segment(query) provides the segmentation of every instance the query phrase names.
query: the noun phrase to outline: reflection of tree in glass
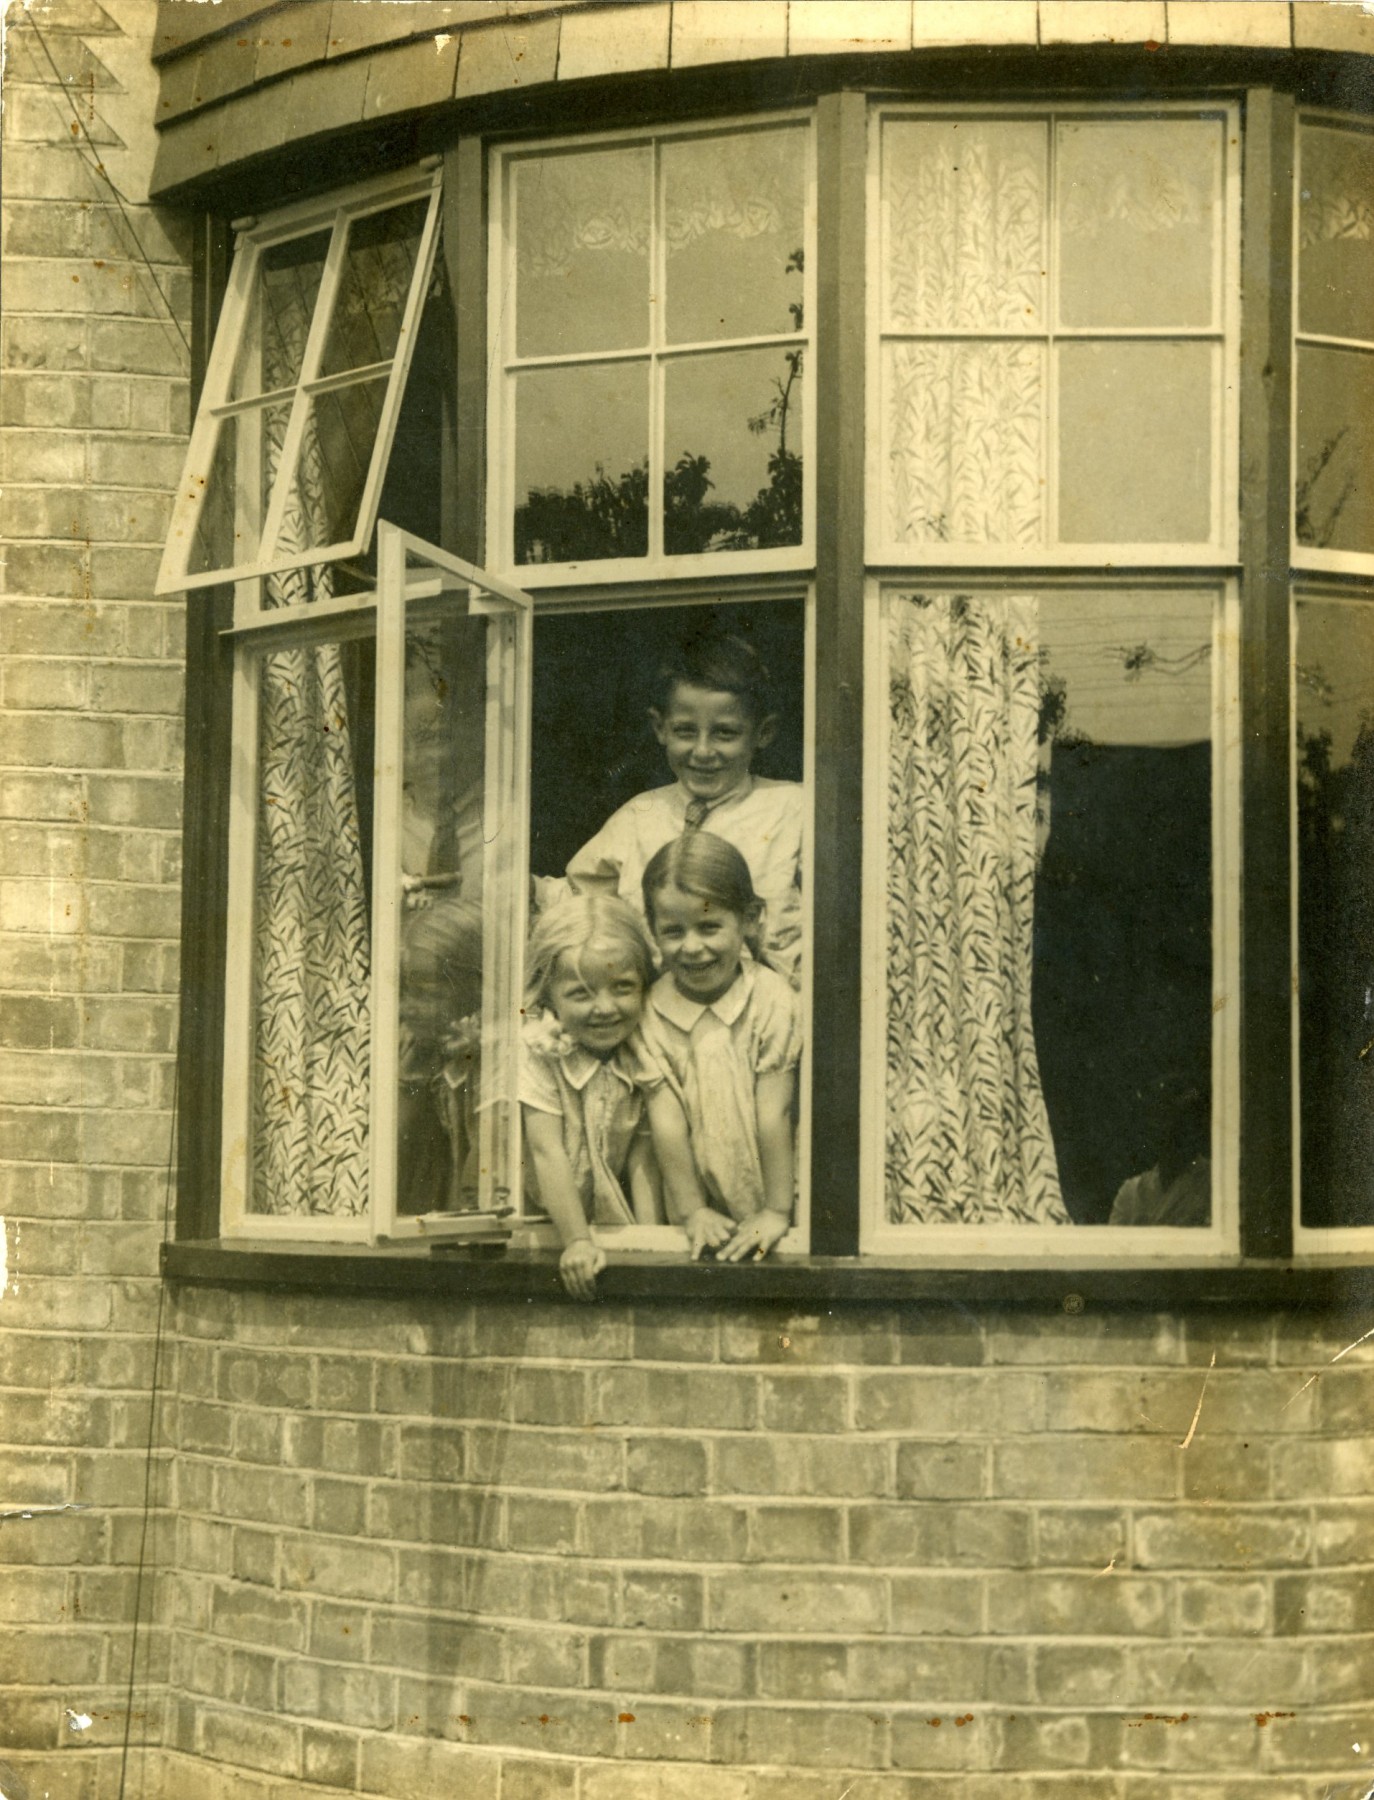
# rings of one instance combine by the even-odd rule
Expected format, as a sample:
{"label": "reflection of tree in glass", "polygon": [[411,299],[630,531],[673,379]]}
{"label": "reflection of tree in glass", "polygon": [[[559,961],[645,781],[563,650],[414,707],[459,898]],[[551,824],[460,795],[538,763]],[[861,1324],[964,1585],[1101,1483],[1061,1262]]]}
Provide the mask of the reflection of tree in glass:
{"label": "reflection of tree in glass", "polygon": [[[744,507],[711,497],[710,457],[685,450],[663,477],[663,542],[665,554],[676,555],[797,545],[802,541],[803,458],[787,444],[789,422],[805,358],[801,346],[784,352],[785,375],[771,378],[772,395],[764,409],[747,418],[747,429],[754,437],[777,433],[777,441],[767,460],[768,483]],[[641,461],[613,480],[598,463],[593,480],[575,483],[571,490],[531,488],[515,512],[516,562],[524,564],[646,556],[648,535],[648,466]],[[803,272],[804,251],[796,248],[786,263],[786,273]],[[803,329],[803,304],[793,301],[788,308],[795,331]]]}
{"label": "reflection of tree in glass", "polygon": [[1342,425],[1307,461],[1295,484],[1295,529],[1298,542],[1311,547],[1327,547],[1331,544],[1337,523],[1356,486],[1356,475],[1349,472],[1335,497],[1321,502],[1322,512],[1318,514],[1317,486],[1348,433],[1348,427]]}

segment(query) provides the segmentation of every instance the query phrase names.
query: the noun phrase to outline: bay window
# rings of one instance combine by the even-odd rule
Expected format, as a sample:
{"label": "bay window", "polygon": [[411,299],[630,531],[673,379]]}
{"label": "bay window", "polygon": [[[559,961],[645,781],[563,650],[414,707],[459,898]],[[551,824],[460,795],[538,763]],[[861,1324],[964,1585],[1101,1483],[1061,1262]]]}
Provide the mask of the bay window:
{"label": "bay window", "polygon": [[[1246,1173],[1243,1117],[1294,1105],[1293,1217],[1266,1240],[1314,1256],[1366,1252],[1373,1226],[1368,891],[1374,611],[1361,383],[1374,348],[1366,291],[1374,136],[1354,121],[1318,113],[1296,122],[1292,424],[1266,447],[1291,473],[1291,696],[1262,699],[1252,653],[1278,529],[1241,484],[1244,394],[1259,298],[1242,290],[1243,231],[1264,230],[1246,167],[1244,100],[942,104],[849,92],[771,113],[465,144],[438,169],[410,170],[243,227],[164,564],[163,587],[233,589],[234,722],[221,1199],[225,1236],[381,1242],[498,1218],[535,1255],[555,1239],[524,1179],[515,1077],[526,933],[616,808],[673,779],[647,724],[665,651],[705,629],[742,641],[771,677],[773,724],[752,775],[798,786],[804,820],[795,976],[806,1039],[797,1113],[798,1207],[782,1256],[856,1255],[894,1266],[1237,1264],[1286,1169]],[[1262,707],[1268,732],[1291,731],[1292,839],[1293,1071],[1259,1066],[1248,1024],[1257,911],[1241,904],[1255,853],[1243,763]],[[682,1257],[678,1228],[635,1224],[601,1234],[630,1258]],[[1264,954],[1289,966],[1281,926]]]}

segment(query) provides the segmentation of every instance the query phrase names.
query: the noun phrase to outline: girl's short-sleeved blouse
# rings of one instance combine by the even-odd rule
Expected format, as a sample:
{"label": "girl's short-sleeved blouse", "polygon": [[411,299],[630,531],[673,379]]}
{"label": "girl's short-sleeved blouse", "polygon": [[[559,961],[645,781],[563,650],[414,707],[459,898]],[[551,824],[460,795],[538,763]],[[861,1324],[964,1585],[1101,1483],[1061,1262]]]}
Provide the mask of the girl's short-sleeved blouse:
{"label": "girl's short-sleeved blouse", "polygon": [[715,1001],[706,1006],[682,996],[670,975],[663,975],[651,989],[641,1028],[646,1050],[680,1098],[687,1116],[694,1159],[711,1200],[740,1222],[752,1216],[764,1206],[764,1187],[759,1151],[755,1083],[761,1075],[796,1068],[802,1054],[798,1001],[788,981],[771,969],[746,960],[737,981]]}
{"label": "girl's short-sleeved blouse", "polygon": [[643,1088],[663,1078],[647,1061],[637,1032],[604,1061],[566,1038],[550,1020],[532,1020],[522,1036],[519,1097],[523,1106],[561,1117],[563,1142],[583,1206],[590,1223],[607,1226],[633,1224],[634,1216],[621,1182],[632,1142],[644,1119]]}

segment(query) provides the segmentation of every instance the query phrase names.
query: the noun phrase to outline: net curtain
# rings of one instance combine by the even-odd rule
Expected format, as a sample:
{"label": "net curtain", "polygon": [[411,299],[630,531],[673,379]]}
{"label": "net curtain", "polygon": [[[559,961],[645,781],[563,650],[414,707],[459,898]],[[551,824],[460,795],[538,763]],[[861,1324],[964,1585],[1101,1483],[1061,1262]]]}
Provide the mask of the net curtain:
{"label": "net curtain", "polygon": [[1032,1026],[1032,925],[1037,848],[1040,687],[1035,598],[900,593],[886,600],[889,706],[887,910],[886,1171],[887,1217],[895,1223],[1068,1224],[1040,1080]]}
{"label": "net curtain", "polygon": [[[357,1216],[367,1212],[370,1036],[370,922],[348,688],[339,644],[292,647],[262,657],[259,688],[259,779],[254,946],[256,1031],[253,1070],[253,1172],[250,1210],[275,1214]],[[326,541],[326,471],[313,421],[307,427],[279,542],[284,551]],[[264,354],[277,350],[285,366],[299,367],[312,309],[278,293]],[[330,570],[295,570],[266,579],[266,606],[296,605],[329,594]],[[277,479],[282,432],[264,432],[267,492]]]}

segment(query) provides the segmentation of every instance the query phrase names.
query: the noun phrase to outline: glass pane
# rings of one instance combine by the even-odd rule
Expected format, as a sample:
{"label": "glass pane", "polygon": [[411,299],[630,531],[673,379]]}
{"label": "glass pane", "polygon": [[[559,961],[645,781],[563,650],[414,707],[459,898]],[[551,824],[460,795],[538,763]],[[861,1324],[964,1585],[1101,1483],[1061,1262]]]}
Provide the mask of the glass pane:
{"label": "glass pane", "polygon": [[666,248],[666,338],[670,344],[802,330],[803,273],[805,238],[806,132],[798,127],[665,142],[662,151]]}
{"label": "glass pane", "polygon": [[315,395],[309,401],[302,442],[274,553],[282,555],[349,540],[353,533],[375,443],[387,384],[385,376]]}
{"label": "glass pane", "polygon": [[780,546],[801,543],[803,519],[803,352],[768,349],[693,356],[670,362],[665,372],[664,550],[670,554]]}
{"label": "glass pane", "polygon": [[889,715],[887,919],[887,1217],[892,1223],[1205,1225],[1210,1217],[1211,878],[1211,657],[1213,597],[1208,593],[1130,591],[969,597],[955,593],[901,593],[886,598]]}
{"label": "glass pane", "polygon": [[404,714],[397,1211],[406,1214],[474,1209],[480,1202],[481,1170],[479,1107],[482,1018],[486,621],[451,611],[409,618],[406,636]]}
{"label": "glass pane", "polygon": [[1209,326],[1213,321],[1216,236],[1220,223],[1223,121],[1213,119],[1066,121],[1058,126],[1059,311],[1065,326],[1146,327]]}
{"label": "glass pane", "polygon": [[1301,129],[1301,178],[1299,202],[1299,330],[1325,335],[1374,341],[1374,133],[1306,125]]}
{"label": "glass pane", "polygon": [[1374,354],[1300,345],[1298,355],[1298,416],[1295,505],[1297,542],[1314,548],[1374,552]]}
{"label": "glass pane", "polygon": [[343,265],[320,367],[323,376],[393,358],[411,285],[429,201],[424,198],[350,222]]}
{"label": "glass pane", "polygon": [[1374,1225],[1374,888],[1374,605],[1300,600],[1297,605],[1296,694],[1301,1146],[1301,1221],[1308,1227]]}
{"label": "glass pane", "polygon": [[370,1068],[370,992],[373,646],[368,638],[283,649],[263,656],[259,663],[259,775],[253,950],[253,1029],[249,1211],[259,1213],[355,1217],[367,1213]]}
{"label": "glass pane", "polygon": [[882,431],[883,513],[886,542],[1038,545],[1043,539],[1044,475],[1043,424],[1045,349],[1036,343],[890,343],[883,347]]}
{"label": "glass pane", "polygon": [[306,342],[322,277],[331,234],[326,230],[278,244],[261,253],[229,391],[230,400],[293,386],[299,377]]}
{"label": "glass pane", "polygon": [[516,347],[521,357],[645,346],[649,336],[651,150],[641,146],[523,158],[513,170],[516,279]]}
{"label": "glass pane", "polygon": [[1134,343],[1130,342],[1061,343],[1058,352],[1059,535],[1063,542],[1204,543],[1212,538],[1213,385],[1216,351],[1206,343]]}
{"label": "glass pane", "polygon": [[648,372],[646,363],[635,362],[525,372],[516,377],[515,514],[515,557],[521,564],[592,560],[648,553]]}
{"label": "glass pane", "polygon": [[893,329],[1031,331],[1042,328],[1045,271],[1046,127],[1042,121],[888,121],[883,132],[883,194],[887,317]]}
{"label": "glass pane", "polygon": [[221,418],[187,571],[196,575],[256,561],[272,482],[290,414],[290,402],[279,401]]}

